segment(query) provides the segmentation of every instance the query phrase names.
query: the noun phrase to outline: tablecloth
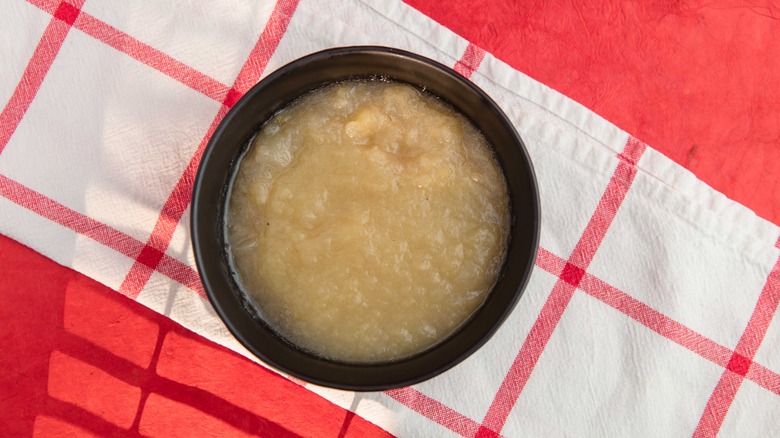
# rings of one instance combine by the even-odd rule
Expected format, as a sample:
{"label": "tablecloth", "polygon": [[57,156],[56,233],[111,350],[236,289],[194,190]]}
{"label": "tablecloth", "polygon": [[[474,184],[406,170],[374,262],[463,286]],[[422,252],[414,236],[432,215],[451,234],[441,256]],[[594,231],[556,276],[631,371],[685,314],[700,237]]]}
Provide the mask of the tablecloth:
{"label": "tablecloth", "polygon": [[[108,324],[102,334],[80,330],[90,318],[106,317],[66,301],[61,323],[74,339],[50,347],[46,389],[51,402],[78,406],[80,417],[44,410],[34,414],[31,431],[42,434],[65,430],[163,435],[194,432],[324,435],[281,412],[264,411],[265,417],[252,416],[259,399],[228,400],[214,396],[219,378],[164,366],[171,357],[195,352],[209,340],[254,360],[228,333],[207,302],[194,267],[188,234],[190,189],[199,158],[209,136],[226,112],[258,79],[297,57],[328,47],[375,43],[410,50],[452,66],[490,94],[505,110],[527,145],[539,177],[543,222],[537,268],[517,309],[486,347],[446,374],[415,386],[381,393],[354,394],[276,378],[278,394],[292,395],[271,401],[283,411],[355,413],[334,425],[336,434],[418,436],[670,436],[770,436],[777,433],[780,325],[774,318],[780,296],[780,228],[710,187],[637,136],[631,136],[596,113],[517,70],[404,3],[367,0],[250,2],[234,1],[218,6],[184,2],[116,4],[35,0],[10,2],[4,19],[0,101],[5,102],[0,119],[0,232],[91,279],[97,297],[117,292],[171,319],[141,346],[114,351],[120,365],[150,371],[153,377],[119,382],[107,393],[77,376],[102,376],[102,382],[117,380],[120,371],[74,353],[67,345],[91,341],[102,355],[127,333],[127,324]],[[196,409],[211,420],[187,426],[154,418],[153,408],[176,414]],[[4,379],[4,403],[15,403],[14,380],[25,376],[22,372]],[[234,366],[249,375],[271,371],[243,359]],[[147,312],[142,321],[160,321]],[[145,324],[136,323],[140,338]]]}

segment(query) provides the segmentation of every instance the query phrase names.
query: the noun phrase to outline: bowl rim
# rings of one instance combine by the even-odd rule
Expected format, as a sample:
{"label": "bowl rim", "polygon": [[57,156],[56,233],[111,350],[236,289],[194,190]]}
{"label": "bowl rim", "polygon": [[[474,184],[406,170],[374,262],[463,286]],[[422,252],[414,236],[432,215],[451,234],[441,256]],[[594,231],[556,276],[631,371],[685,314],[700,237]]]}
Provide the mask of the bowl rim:
{"label": "bowl rim", "polygon": [[[347,46],[326,49],[303,56],[284,65],[256,83],[231,107],[212,134],[202,154],[194,180],[191,201],[190,236],[195,260],[200,279],[209,301],[217,314],[234,337],[257,358],[281,372],[321,386],[354,391],[371,391],[391,389],[415,384],[429,379],[444,372],[460,363],[488,342],[512,312],[528,285],[537,257],[541,225],[541,206],[537,179],[533,165],[524,142],[500,106],[486,93],[474,83],[446,65],[418,54],[395,48],[380,46]],[[486,332],[451,360],[411,376],[400,379],[358,384],[344,381],[335,381],[301,372],[271,358],[246,337],[242,331],[229,316],[227,309],[223,307],[204,259],[200,230],[205,226],[200,224],[198,211],[202,208],[200,198],[204,183],[205,165],[216,151],[218,142],[227,128],[255,96],[263,91],[264,87],[304,65],[356,54],[366,54],[374,56],[390,56],[422,63],[440,71],[478,95],[489,105],[516,144],[531,189],[527,194],[533,207],[531,222],[532,226],[529,257],[525,266],[512,266],[513,270],[521,271],[520,280],[511,301]],[[378,373],[385,367],[414,360],[415,355],[408,358],[379,364],[358,364],[336,363],[339,367],[376,368]],[[451,338],[470,323],[473,315],[444,340]],[[246,147],[241,146],[233,159],[237,161]],[[303,353],[325,362],[332,362],[310,353]],[[501,163],[502,172],[507,179],[507,168]],[[443,341],[425,351],[434,351]],[[510,230],[510,240],[513,234],[514,224]],[[256,129],[266,123],[264,118]],[[511,208],[512,219],[514,223],[514,209]],[[288,341],[291,349],[297,349]],[[227,172],[232,175],[235,168]],[[489,295],[496,289],[495,284]],[[472,121],[480,130],[479,124]]]}

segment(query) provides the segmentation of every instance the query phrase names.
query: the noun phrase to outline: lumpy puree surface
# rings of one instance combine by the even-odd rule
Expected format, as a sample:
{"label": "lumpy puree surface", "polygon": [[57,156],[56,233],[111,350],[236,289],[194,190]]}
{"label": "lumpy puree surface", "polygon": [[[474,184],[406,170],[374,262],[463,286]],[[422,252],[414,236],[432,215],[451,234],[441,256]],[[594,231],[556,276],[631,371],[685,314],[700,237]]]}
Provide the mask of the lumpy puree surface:
{"label": "lumpy puree surface", "polygon": [[495,283],[503,261],[509,226],[508,196],[504,178],[488,144],[469,121],[436,98],[407,85],[376,81],[352,81],[336,84],[309,94],[274,116],[263,126],[239,164],[229,199],[226,225],[230,252],[242,286],[256,305],[259,313],[278,333],[303,349],[334,360],[367,363],[399,359],[421,351],[446,338],[472,315]]}

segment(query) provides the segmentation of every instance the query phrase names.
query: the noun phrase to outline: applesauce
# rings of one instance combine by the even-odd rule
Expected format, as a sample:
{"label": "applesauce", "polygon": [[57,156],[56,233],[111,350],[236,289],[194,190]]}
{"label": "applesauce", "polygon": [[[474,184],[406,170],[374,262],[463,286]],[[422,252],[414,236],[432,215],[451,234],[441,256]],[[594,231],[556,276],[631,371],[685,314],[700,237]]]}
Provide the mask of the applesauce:
{"label": "applesauce", "polygon": [[409,85],[384,81],[346,81],[311,92],[272,117],[260,130],[240,161],[229,194],[226,218],[226,233],[230,257],[242,287],[262,317],[277,333],[302,349],[333,360],[357,363],[383,362],[404,358],[429,348],[448,337],[478,309],[496,281],[504,259],[509,230],[510,212],[505,179],[488,143],[467,119],[436,98]]}

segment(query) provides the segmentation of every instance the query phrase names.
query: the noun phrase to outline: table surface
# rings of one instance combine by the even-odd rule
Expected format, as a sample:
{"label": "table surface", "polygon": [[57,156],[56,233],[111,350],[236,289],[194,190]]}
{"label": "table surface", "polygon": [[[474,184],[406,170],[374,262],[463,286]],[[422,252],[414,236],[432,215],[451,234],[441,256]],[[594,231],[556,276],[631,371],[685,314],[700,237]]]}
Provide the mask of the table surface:
{"label": "table surface", "polygon": [[[407,3],[526,74],[576,100],[685,167],[708,184],[772,222],[780,224],[780,79],[780,64],[767,61],[780,44],[780,10],[770,6],[748,6],[729,1],[680,3],[676,2],[628,3],[612,0],[590,7],[534,1],[528,2],[474,0],[452,2],[411,0]],[[181,424],[196,424],[218,437],[261,429],[273,436],[288,433],[310,436],[384,436],[382,429],[182,327],[135,302],[0,235],[0,319],[0,364],[7,372],[0,384],[0,408],[6,417],[0,431],[1,436],[30,436],[33,432],[51,436],[92,434],[105,437],[128,430],[137,433],[142,411],[155,413],[144,417],[145,428],[162,434]],[[101,399],[100,394],[132,392],[141,389],[141,405],[124,405],[117,397]],[[63,326],[63,315],[73,310],[91,316],[77,323],[65,319],[69,332]],[[298,410],[281,409],[278,401],[282,396],[302,407]],[[102,348],[86,344],[67,334],[75,331]],[[249,394],[267,402],[246,409]],[[79,357],[87,370],[69,366],[69,357]],[[171,331],[177,341],[163,345],[157,341]],[[167,363],[165,376],[153,371],[163,358]],[[94,389],[92,398],[79,397],[85,384]],[[187,384],[194,381],[211,383],[208,389]],[[69,403],[50,397],[52,392],[64,394]],[[86,372],[93,378],[89,381],[72,377]],[[155,346],[151,357],[146,353],[149,342]]]}

